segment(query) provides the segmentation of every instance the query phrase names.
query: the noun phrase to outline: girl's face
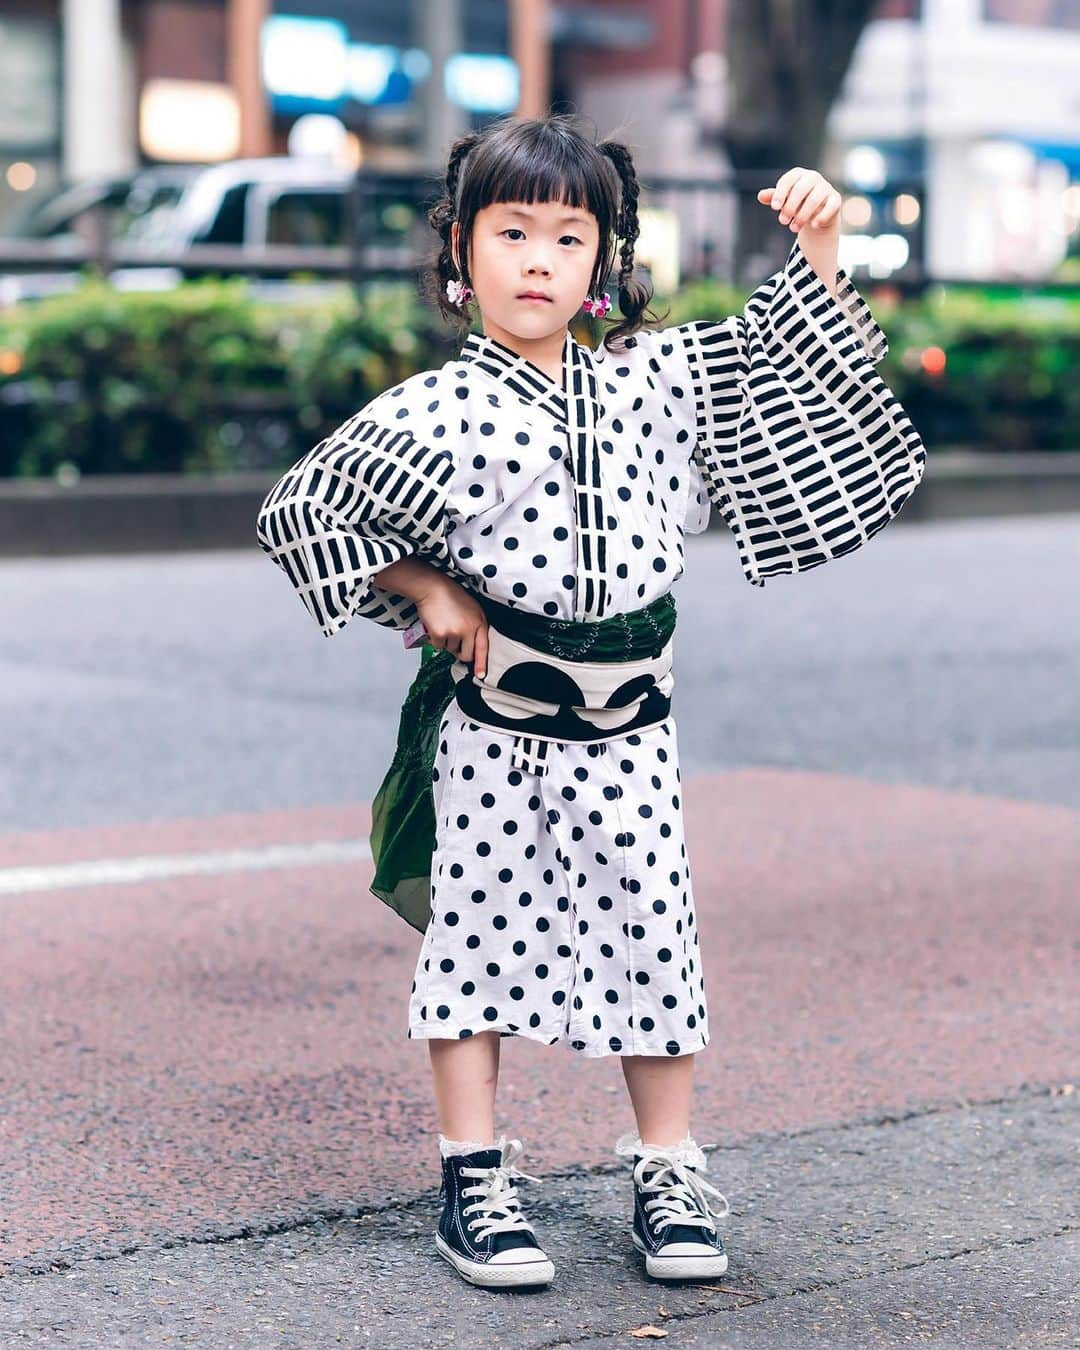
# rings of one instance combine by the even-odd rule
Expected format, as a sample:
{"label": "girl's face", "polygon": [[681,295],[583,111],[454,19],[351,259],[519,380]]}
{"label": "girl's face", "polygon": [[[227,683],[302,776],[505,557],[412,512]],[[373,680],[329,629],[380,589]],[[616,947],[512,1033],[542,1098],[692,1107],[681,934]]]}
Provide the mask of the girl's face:
{"label": "girl's face", "polygon": [[[591,212],[559,202],[533,203],[502,202],[489,205],[478,212],[473,222],[469,271],[486,333],[498,337],[501,332],[528,342],[563,333],[586,297],[599,245],[598,221]],[[528,291],[545,296],[545,301],[523,298]],[[454,250],[458,247],[457,222],[452,227]]]}

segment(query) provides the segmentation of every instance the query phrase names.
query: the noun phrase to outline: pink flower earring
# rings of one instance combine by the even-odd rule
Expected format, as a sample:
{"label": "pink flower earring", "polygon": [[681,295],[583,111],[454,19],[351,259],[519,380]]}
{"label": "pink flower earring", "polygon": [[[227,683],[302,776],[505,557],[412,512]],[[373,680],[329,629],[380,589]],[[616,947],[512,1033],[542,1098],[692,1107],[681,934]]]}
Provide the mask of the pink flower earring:
{"label": "pink flower earring", "polygon": [[610,294],[605,292],[601,298],[597,299],[590,295],[583,301],[583,308],[585,312],[595,317],[603,317],[610,311],[612,304]]}
{"label": "pink flower earring", "polygon": [[457,279],[450,279],[446,285],[446,294],[451,304],[465,304],[472,298],[473,292],[470,288]]}

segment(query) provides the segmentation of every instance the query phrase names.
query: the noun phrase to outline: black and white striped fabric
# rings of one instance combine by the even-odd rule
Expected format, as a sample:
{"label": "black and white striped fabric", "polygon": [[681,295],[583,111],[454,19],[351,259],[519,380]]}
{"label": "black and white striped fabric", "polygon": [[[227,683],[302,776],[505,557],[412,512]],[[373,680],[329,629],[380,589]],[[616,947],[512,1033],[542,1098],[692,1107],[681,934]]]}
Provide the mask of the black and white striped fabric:
{"label": "black and white striped fabric", "polygon": [[454,570],[445,542],[445,488],[454,474],[454,461],[448,449],[433,450],[421,445],[407,429],[392,430],[360,411],[289,469],[273,487],[259,510],[257,540],[284,572],[322,632],[330,636],[359,614],[385,626],[405,628],[419,617],[413,601],[375,585],[369,578],[386,566],[416,553],[428,554],[433,564]]}
{"label": "black and white striped fabric", "polygon": [[583,348],[575,342],[571,349],[573,358],[568,369],[571,449],[576,499],[575,519],[577,535],[577,586],[575,592],[575,620],[582,622],[602,617],[608,612],[609,595],[606,577],[607,554],[600,456],[596,435],[596,416],[599,404],[595,371]]}
{"label": "black and white striped fabric", "polygon": [[925,468],[925,450],[909,418],[874,367],[889,353],[887,339],[844,269],[837,270],[838,294],[834,299],[795,241],[783,269],[756,288],[741,313],[718,321],[692,321],[653,336],[663,356],[684,353],[694,396],[696,435],[694,457],[710,497],[734,535],[747,580],[761,587],[767,577],[804,571],[858,548],[893,518],[918,486]]}

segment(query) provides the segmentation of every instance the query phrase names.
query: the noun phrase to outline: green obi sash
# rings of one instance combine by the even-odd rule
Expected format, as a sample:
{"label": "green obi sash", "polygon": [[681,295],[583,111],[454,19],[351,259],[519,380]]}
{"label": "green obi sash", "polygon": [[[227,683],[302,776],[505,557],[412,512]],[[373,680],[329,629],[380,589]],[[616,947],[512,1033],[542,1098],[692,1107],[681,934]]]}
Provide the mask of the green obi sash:
{"label": "green obi sash", "polygon": [[[369,889],[418,931],[425,932],[430,920],[431,864],[436,838],[432,775],[442,721],[456,687],[451,671],[457,657],[423,642],[418,671],[401,707],[395,752],[388,771],[372,803],[370,845],[376,871]],[[507,636],[563,660],[628,661],[657,656],[673,633],[677,617],[671,592],[639,610],[592,622],[550,619],[501,604],[478,592],[470,592],[485,610],[492,624]]]}

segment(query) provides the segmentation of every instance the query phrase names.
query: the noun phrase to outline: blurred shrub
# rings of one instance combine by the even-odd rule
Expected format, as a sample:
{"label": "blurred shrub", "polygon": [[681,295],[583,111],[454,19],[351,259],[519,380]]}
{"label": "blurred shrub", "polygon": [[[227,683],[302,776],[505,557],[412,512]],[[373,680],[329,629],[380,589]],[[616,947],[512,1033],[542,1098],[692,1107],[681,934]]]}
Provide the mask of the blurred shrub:
{"label": "blurred shrub", "polygon": [[86,474],[214,468],[228,461],[214,409],[232,397],[280,390],[287,375],[282,348],[274,331],[261,322],[241,283],[197,283],[166,293],[122,293],[91,279],[75,292],[28,305],[0,319],[0,348],[7,377],[0,386],[0,417],[21,424],[0,436],[0,473],[22,475],[48,474],[67,460]]}
{"label": "blurred shrub", "polygon": [[[930,444],[946,444],[976,449],[1080,450],[1080,384],[1074,376],[1080,362],[1080,297],[1033,296],[1021,298],[934,287],[917,302],[901,307],[896,325],[897,386],[903,382],[905,407]],[[943,354],[944,369],[933,373],[938,353]]]}
{"label": "blurred shrub", "polygon": [[290,387],[297,402],[304,427],[326,433],[380,392],[418,372],[438,366],[457,355],[459,347],[436,314],[421,302],[413,285],[406,283],[369,284],[358,298],[353,291],[337,311],[312,314],[313,322],[291,320],[291,330],[282,330],[290,355]]}
{"label": "blurred shrub", "polygon": [[409,284],[372,286],[358,299],[346,285],[308,300],[288,304],[255,301],[243,280],[193,282],[165,293],[120,292],[91,280],[75,292],[27,305],[0,317],[0,476],[52,475],[61,464],[75,464],[81,473],[210,472],[269,467],[294,460],[321,436],[387,386],[452,355],[440,326],[435,326]]}
{"label": "blurred shrub", "polygon": [[[414,373],[453,359],[459,344],[408,282],[371,285],[358,297],[347,285],[290,303],[255,301],[244,281],[207,280],[162,293],[119,292],[92,280],[74,292],[0,314],[0,475],[51,475],[63,464],[74,464],[81,473],[206,472],[284,467],[380,391]],[[897,303],[887,293],[858,282],[890,339],[890,353],[880,368],[929,446],[962,445],[983,449],[1080,449],[1080,383],[1069,377],[1080,357],[1080,303],[1064,299],[1001,300],[971,292],[930,292],[918,301]],[[746,293],[705,281],[653,302],[667,325],[737,312]],[[597,341],[603,326],[589,320],[574,328],[580,340]]]}

